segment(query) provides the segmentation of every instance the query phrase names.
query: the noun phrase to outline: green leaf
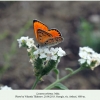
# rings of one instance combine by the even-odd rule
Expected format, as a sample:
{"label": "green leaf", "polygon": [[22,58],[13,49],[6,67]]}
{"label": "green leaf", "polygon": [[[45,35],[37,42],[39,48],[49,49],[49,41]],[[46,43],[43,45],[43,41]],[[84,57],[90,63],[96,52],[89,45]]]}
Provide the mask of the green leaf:
{"label": "green leaf", "polygon": [[54,72],[57,74],[59,74],[59,70],[56,68],[55,67]]}
{"label": "green leaf", "polygon": [[34,60],[34,71],[36,76],[42,75],[41,74],[42,69],[43,71],[43,60],[38,57],[38,58]]}
{"label": "green leaf", "polygon": [[65,68],[65,70],[70,70],[68,71],[73,72],[73,69],[69,68]]}
{"label": "green leaf", "polygon": [[65,90],[69,89],[64,85],[61,83],[57,83],[54,87],[64,90]]}

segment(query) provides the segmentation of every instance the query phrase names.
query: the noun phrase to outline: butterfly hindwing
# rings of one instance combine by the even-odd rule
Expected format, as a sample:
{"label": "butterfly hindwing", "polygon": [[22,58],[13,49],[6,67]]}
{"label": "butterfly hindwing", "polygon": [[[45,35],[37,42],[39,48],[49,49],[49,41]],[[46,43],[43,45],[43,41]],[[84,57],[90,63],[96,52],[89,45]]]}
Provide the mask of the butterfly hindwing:
{"label": "butterfly hindwing", "polygon": [[58,44],[63,41],[63,38],[61,37],[54,37],[56,38],[51,38],[44,42],[46,43],[44,45],[50,46],[48,45],[53,46],[57,44]]}
{"label": "butterfly hindwing", "polygon": [[45,42],[46,41],[50,39],[51,37],[52,39],[52,35],[47,32],[40,29],[37,30],[37,34],[38,42],[41,44],[39,45],[43,45]]}
{"label": "butterfly hindwing", "polygon": [[38,33],[37,37],[38,35],[38,42],[42,44],[39,45],[44,46],[48,46],[51,45],[49,46],[53,45],[52,46],[59,43],[63,41],[63,38],[61,36],[55,37],[54,38],[51,34],[40,29],[39,28],[37,33]]}

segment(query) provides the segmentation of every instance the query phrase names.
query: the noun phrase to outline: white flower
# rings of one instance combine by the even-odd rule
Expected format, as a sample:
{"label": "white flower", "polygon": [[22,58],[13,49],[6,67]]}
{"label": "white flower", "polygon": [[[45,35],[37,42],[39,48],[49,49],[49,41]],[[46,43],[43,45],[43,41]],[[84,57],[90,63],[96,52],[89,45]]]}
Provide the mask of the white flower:
{"label": "white flower", "polygon": [[39,48],[39,52],[40,54],[45,53],[46,48]]}
{"label": "white flower", "polygon": [[24,42],[28,47],[29,48],[35,47],[33,48],[37,49],[37,47],[35,46],[33,38],[29,38],[28,36],[26,37],[22,37],[19,39],[17,39],[18,43],[19,43],[19,47],[23,47],[22,46]]}
{"label": "white flower", "polygon": [[57,59],[57,55],[55,55],[51,57],[51,59],[56,61]]}
{"label": "white flower", "polygon": [[85,51],[89,53],[93,53],[96,52],[91,49],[92,48],[87,47],[80,47],[80,51]]}
{"label": "white flower", "polygon": [[78,61],[82,64],[86,62],[86,60],[84,59],[79,59]]}
{"label": "white flower", "polygon": [[33,52],[33,54],[35,57],[35,59],[37,59],[39,54],[39,49],[37,49],[37,50]]}
{"label": "white flower", "polygon": [[50,52],[53,52],[51,53],[56,54],[58,52],[59,48],[57,47],[58,48],[53,48],[53,46],[50,50]]}
{"label": "white flower", "polygon": [[48,56],[44,53],[43,52],[40,56],[40,59],[45,58]]}
{"label": "white flower", "polygon": [[22,37],[19,39],[17,39],[18,43],[19,43],[19,47],[23,46],[22,45],[22,42],[27,42],[28,38],[28,36],[26,37],[22,36],[24,37]]}
{"label": "white flower", "polygon": [[44,54],[45,52],[46,54],[50,53],[50,52],[49,48],[44,48],[43,52],[44,50]]}
{"label": "white flower", "polygon": [[31,48],[29,48],[28,47],[27,52],[31,52]]}
{"label": "white flower", "polygon": [[82,57],[78,60],[80,64],[82,64],[86,63],[87,65],[85,66],[90,66],[90,67],[92,70],[99,65],[100,65],[100,54],[97,53],[90,48],[88,47],[82,47],[84,48],[80,47],[79,56]]}
{"label": "white flower", "polygon": [[33,53],[36,57],[37,59],[37,55],[40,59],[44,58],[48,61],[49,60],[57,60],[58,56],[62,57],[63,55],[64,57],[65,53],[60,47],[58,48],[59,47],[55,48],[51,47],[53,48],[43,47],[41,48],[40,48]]}
{"label": "white flower", "polygon": [[48,53],[46,58],[47,62],[49,60],[57,60],[57,54],[56,56],[53,52],[49,52],[51,53]]}
{"label": "white flower", "polygon": [[8,85],[4,86],[1,86],[0,89],[3,90],[12,90],[12,88],[7,86]]}
{"label": "white flower", "polygon": [[66,54],[65,51],[64,52],[60,46],[57,54],[59,54],[57,55],[61,57],[65,55]]}
{"label": "white flower", "polygon": [[36,48],[36,46],[35,46],[33,38],[28,39],[26,42],[26,46],[27,44],[28,48],[32,48],[32,47]]}
{"label": "white flower", "polygon": [[85,59],[89,56],[87,56],[87,52],[85,51],[80,51],[79,54],[80,57]]}
{"label": "white flower", "polygon": [[38,49],[32,53],[35,55],[38,55],[39,53],[39,49]]}

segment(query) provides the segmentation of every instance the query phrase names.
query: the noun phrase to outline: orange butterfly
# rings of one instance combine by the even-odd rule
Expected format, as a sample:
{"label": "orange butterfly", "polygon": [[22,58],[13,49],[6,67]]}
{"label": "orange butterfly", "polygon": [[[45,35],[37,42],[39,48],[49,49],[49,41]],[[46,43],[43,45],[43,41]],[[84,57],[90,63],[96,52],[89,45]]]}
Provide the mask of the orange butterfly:
{"label": "orange butterfly", "polygon": [[40,46],[52,46],[57,44],[63,41],[63,38],[60,33],[57,29],[51,29],[49,30],[47,26],[41,22],[37,20],[33,20],[33,26],[36,39]]}

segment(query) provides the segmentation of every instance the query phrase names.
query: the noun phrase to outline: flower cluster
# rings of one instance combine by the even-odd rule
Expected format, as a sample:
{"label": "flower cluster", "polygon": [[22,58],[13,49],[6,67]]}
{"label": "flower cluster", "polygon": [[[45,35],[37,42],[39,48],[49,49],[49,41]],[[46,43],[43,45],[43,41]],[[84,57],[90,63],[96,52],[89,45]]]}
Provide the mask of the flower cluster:
{"label": "flower cluster", "polygon": [[88,47],[82,47],[84,48],[80,47],[79,54],[79,55],[81,58],[80,60],[79,58],[79,63],[82,64],[86,64],[86,67],[90,67],[92,71],[93,69],[94,71],[94,68],[98,66],[99,64],[100,66],[100,54],[97,53],[90,48]]}
{"label": "flower cluster", "polygon": [[33,38],[29,38],[28,36],[26,37],[22,37],[19,39],[17,39],[18,43],[19,43],[19,47],[26,46],[29,48],[33,48],[32,47],[36,48],[36,46],[35,46]]}
{"label": "flower cluster", "polygon": [[[34,43],[34,41],[31,37],[30,39],[27,35],[27,37],[22,37],[19,39],[17,39],[18,43],[19,43],[19,47],[26,46],[29,48],[27,50],[29,54],[31,52],[31,48],[34,47],[35,48],[35,52],[34,50],[33,55],[35,56],[35,60],[38,56],[40,59],[46,58],[46,60],[57,60],[58,57],[61,57],[65,55],[66,54],[65,51],[63,51],[61,47],[57,48],[59,47],[55,48],[51,47],[53,48],[43,47],[41,47],[37,49],[37,48]],[[33,62],[33,59],[30,59],[30,62]]]}
{"label": "flower cluster", "polygon": [[8,85],[4,86],[2,86],[1,85],[0,90],[12,90],[12,88],[7,86]]}
{"label": "flower cluster", "polygon": [[37,59],[38,56],[41,60],[42,59],[44,58],[48,61],[49,60],[57,60],[58,57],[61,57],[65,55],[66,54],[65,51],[63,51],[61,47],[57,48],[59,47],[55,48],[51,47],[53,48],[43,47],[41,48],[40,48],[33,53]]}
{"label": "flower cluster", "polygon": [[63,51],[61,47],[57,48],[59,47],[54,48],[52,47],[46,47],[48,46],[41,47],[41,46],[38,48],[35,46],[34,41],[32,38],[24,37],[19,38],[21,39],[17,39],[18,43],[19,43],[19,47],[26,47],[27,49],[28,54],[30,58],[30,61],[28,61],[32,63],[32,66],[34,66],[34,70],[33,68],[34,74],[36,76],[41,76],[41,77],[47,74],[54,68],[56,68],[56,66],[59,62],[60,61],[60,57],[64,56],[66,54],[65,51]]}

